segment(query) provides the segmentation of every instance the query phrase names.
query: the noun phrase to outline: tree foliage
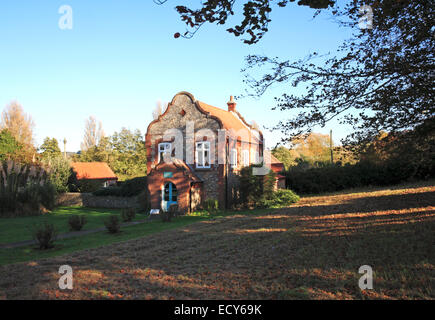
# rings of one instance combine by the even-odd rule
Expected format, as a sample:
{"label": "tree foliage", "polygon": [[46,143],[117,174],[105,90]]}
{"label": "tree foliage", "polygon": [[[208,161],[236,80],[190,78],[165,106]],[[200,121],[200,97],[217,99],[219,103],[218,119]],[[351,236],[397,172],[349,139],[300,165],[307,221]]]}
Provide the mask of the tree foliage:
{"label": "tree foliage", "polygon": [[[283,8],[296,0],[277,0],[273,1],[263,0],[252,0],[248,1],[238,1],[243,4],[243,19],[238,24],[227,29],[227,31],[237,37],[246,36],[243,40],[244,43],[253,44],[258,42],[268,30],[268,26],[271,21],[270,15],[274,6]],[[181,36],[185,38],[191,38],[197,32],[200,27],[206,23],[210,23],[220,25],[226,24],[229,17],[235,15],[235,0],[211,0],[207,1],[202,1],[200,9],[192,9],[183,5],[179,5],[175,7],[181,18],[186,24],[188,29],[181,34],[178,31],[174,36],[177,38]],[[331,6],[336,2],[331,0],[298,0],[297,4],[303,6],[307,6],[314,9],[323,9]],[[168,0],[154,0],[155,3],[160,4],[166,3]]]}
{"label": "tree foliage", "polygon": [[22,147],[7,129],[5,129],[0,131],[0,162],[1,162],[9,158],[13,157],[13,155],[17,153]]}
{"label": "tree foliage", "polygon": [[57,193],[63,193],[68,191],[68,181],[72,173],[70,162],[61,155],[49,157],[43,159],[42,162],[43,165],[48,174],[48,179],[53,185],[56,189]]}
{"label": "tree foliage", "polygon": [[[285,168],[288,169],[292,166],[300,165],[302,162],[308,165],[313,165],[317,163],[330,163],[331,160],[330,155],[330,138],[328,134],[312,133],[311,134],[299,136],[293,139],[290,143],[290,148],[280,146],[272,150],[273,155],[279,160],[284,163]],[[333,146],[335,153],[337,148]]]}
{"label": "tree foliage", "polygon": [[[334,55],[322,55],[314,51],[309,56],[296,61],[260,55],[251,55],[246,58],[246,82],[249,87],[248,95],[260,97],[272,86],[281,85],[283,92],[273,109],[296,112],[296,116],[279,122],[275,128],[284,132],[284,141],[289,141],[302,133],[311,132],[314,127],[323,125],[335,118],[339,123],[353,126],[354,132],[343,142],[362,145],[378,135],[381,130],[394,133],[415,128],[434,116],[434,82],[435,78],[434,61],[434,7],[432,1],[420,0],[348,0],[344,2],[324,0],[301,0],[296,3],[315,9],[314,16],[322,9],[329,12],[340,25],[351,28],[353,36],[339,47]],[[273,7],[284,7],[295,1],[270,1],[243,1],[243,17],[239,24],[226,30],[236,36],[246,35],[244,42],[250,45],[258,42],[267,31],[271,19],[270,14]],[[190,38],[204,23],[227,24],[229,17],[235,14],[235,0],[230,1],[203,1],[198,10],[183,6],[176,6],[176,10],[189,28],[182,37]],[[373,24],[361,24],[362,7],[373,13]],[[264,75],[258,78],[251,76],[261,71]],[[161,4],[167,1],[155,1]]]}
{"label": "tree foliage", "polygon": [[55,158],[61,156],[61,151],[59,147],[57,139],[53,138],[46,137],[43,142],[39,149],[41,153],[42,158],[45,159],[50,159]]}
{"label": "tree foliage", "polygon": [[25,113],[22,107],[18,102],[15,101],[8,104],[2,113],[0,128],[2,130],[7,129],[17,142],[25,146],[33,148],[34,138],[33,139],[34,122],[31,116]]}
{"label": "tree foliage", "polygon": [[105,136],[104,130],[103,130],[102,126],[102,122],[97,123],[97,121],[95,117],[91,116],[86,120],[85,125],[85,130],[83,142],[82,141],[81,148],[82,152],[86,151],[99,145],[100,145]]}
{"label": "tree foliage", "polygon": [[102,138],[98,145],[92,147],[82,152],[74,158],[75,161],[88,162],[106,162],[118,177],[121,180],[129,179],[146,175],[146,150],[144,138],[140,130],[136,130],[133,132],[123,127],[120,132],[116,132],[111,136]]}
{"label": "tree foliage", "polygon": [[143,135],[141,134],[140,130],[136,130],[133,132],[123,127],[120,132],[115,132],[110,138],[110,147],[112,151],[111,158],[109,163],[114,172],[122,178],[132,178],[146,175],[147,166],[147,162],[145,142]]}
{"label": "tree foliage", "polygon": [[[260,96],[266,92],[271,85],[280,84],[286,92],[276,99],[277,103],[273,109],[299,112],[296,117],[280,121],[276,128],[281,130],[286,136],[291,138],[304,132],[310,132],[315,125],[323,126],[329,121],[335,118],[341,124],[351,125],[355,132],[349,136],[345,143],[367,142],[382,130],[392,133],[412,129],[429,119],[433,120],[435,112],[434,89],[433,84],[435,79],[434,60],[434,7],[430,2],[405,0],[363,1],[352,0],[342,9],[334,11],[336,16],[345,20],[340,23],[354,28],[354,37],[340,46],[335,56],[320,56],[316,51],[306,58],[296,61],[285,60],[257,55],[247,56],[246,74],[255,69],[267,70],[262,77],[255,79],[247,77],[246,82],[251,89],[249,95]],[[373,7],[373,29],[358,29],[360,5],[367,3]],[[303,93],[295,94],[294,88],[302,88]]]}

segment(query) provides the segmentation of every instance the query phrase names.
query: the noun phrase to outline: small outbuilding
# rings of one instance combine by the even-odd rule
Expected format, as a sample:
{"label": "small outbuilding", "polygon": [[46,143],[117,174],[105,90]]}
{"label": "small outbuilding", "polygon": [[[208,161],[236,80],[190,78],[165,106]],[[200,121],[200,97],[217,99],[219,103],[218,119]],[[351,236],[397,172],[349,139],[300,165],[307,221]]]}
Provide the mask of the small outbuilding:
{"label": "small outbuilding", "polygon": [[116,184],[118,178],[108,165],[104,162],[74,162],[71,164],[72,170],[76,173],[77,181],[84,181],[82,180],[101,182],[101,187],[107,187]]}

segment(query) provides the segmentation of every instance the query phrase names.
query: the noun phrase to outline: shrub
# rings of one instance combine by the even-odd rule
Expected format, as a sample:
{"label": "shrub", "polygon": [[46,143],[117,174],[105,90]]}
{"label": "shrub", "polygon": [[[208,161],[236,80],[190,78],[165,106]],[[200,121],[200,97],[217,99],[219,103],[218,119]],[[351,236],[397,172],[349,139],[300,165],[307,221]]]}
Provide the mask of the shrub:
{"label": "shrub", "polygon": [[73,215],[69,218],[68,223],[71,231],[80,231],[86,223],[87,221],[86,217],[83,215]]}
{"label": "shrub", "polygon": [[51,210],[55,207],[56,189],[48,179],[46,172],[39,167],[33,167],[34,171],[29,165],[22,165],[11,162],[3,162],[0,171],[0,215],[5,215],[20,216],[30,214],[35,214],[43,212],[47,209]]}
{"label": "shrub", "polygon": [[355,164],[347,164],[343,166],[337,164],[316,168],[311,168],[304,170],[296,168],[291,168],[286,173],[286,183],[289,188],[300,194],[313,194],[338,191],[342,190],[367,186],[381,186],[398,184],[412,178],[423,178],[426,176],[416,176],[415,173],[417,169],[414,163],[398,159],[393,159],[382,163],[374,163],[367,161],[361,161]]}
{"label": "shrub", "polygon": [[140,211],[148,213],[149,212],[151,208],[151,203],[150,205],[148,190],[144,190],[139,194],[137,199],[140,206]]}
{"label": "shrub", "polygon": [[114,196],[121,197],[122,191],[121,187],[117,186],[109,186],[111,187],[102,188],[94,192],[93,191],[93,195],[98,196]]}
{"label": "shrub", "polygon": [[56,201],[56,194],[57,196],[56,188],[51,182],[47,182],[38,188],[41,200],[41,204],[46,208],[50,210],[54,209]]}
{"label": "shrub", "polygon": [[129,222],[133,220],[136,214],[136,210],[133,208],[125,208],[127,209],[122,209],[121,213],[121,217],[124,222]]}
{"label": "shrub", "polygon": [[164,222],[170,222],[174,216],[178,213],[179,207],[177,204],[171,204],[168,211],[161,211],[160,214],[161,220]]}
{"label": "shrub", "polygon": [[47,249],[54,247],[54,242],[57,238],[57,231],[53,224],[50,224],[46,222],[42,223],[44,224],[39,225],[34,229],[33,234],[33,238],[38,242],[40,250]]}
{"label": "shrub", "polygon": [[118,233],[120,230],[120,224],[119,217],[116,215],[110,215],[104,222],[106,229],[107,227],[108,232],[114,234],[114,233]]}
{"label": "shrub", "polygon": [[206,199],[208,200],[204,201],[204,210],[205,210],[210,214],[216,213],[218,211],[219,207],[218,200],[214,199]]}
{"label": "shrub", "polygon": [[298,202],[301,198],[291,190],[281,189],[275,191],[269,198],[265,197],[264,196],[260,202],[261,206],[268,208],[276,208],[289,206],[294,203]]}
{"label": "shrub", "polygon": [[249,207],[247,206],[253,205],[262,197],[263,193],[263,182],[264,176],[258,176],[253,174],[253,168],[257,166],[258,167],[262,167],[258,165],[252,165],[248,167],[244,167],[240,170],[239,179],[240,182],[239,187],[239,194],[240,198],[237,200],[245,207]]}
{"label": "shrub", "polygon": [[100,188],[102,184],[100,181],[96,180],[89,180],[85,179],[79,181],[78,184],[79,191],[82,193],[92,193],[96,191]]}
{"label": "shrub", "polygon": [[68,180],[71,174],[71,167],[69,161],[62,156],[59,156],[48,159],[44,159],[43,162],[44,166],[48,169],[48,177],[50,181],[55,187],[57,193],[64,193],[68,191]]}
{"label": "shrub", "polygon": [[138,196],[147,189],[147,176],[143,177],[139,177],[126,181],[122,183],[118,186],[114,186],[106,188],[102,188],[92,193],[96,196],[108,196],[127,197],[131,197]]}

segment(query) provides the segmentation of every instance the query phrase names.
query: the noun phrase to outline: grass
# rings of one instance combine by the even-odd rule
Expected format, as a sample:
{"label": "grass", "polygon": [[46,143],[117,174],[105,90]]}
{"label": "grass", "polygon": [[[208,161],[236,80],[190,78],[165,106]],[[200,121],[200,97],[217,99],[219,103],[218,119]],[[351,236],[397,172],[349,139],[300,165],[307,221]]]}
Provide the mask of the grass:
{"label": "grass", "polygon": [[21,247],[10,249],[0,249],[0,265],[8,264],[25,261],[42,259],[61,255],[91,248],[99,247],[110,244],[145,236],[165,230],[181,227],[194,222],[205,219],[204,217],[182,217],[174,219],[172,223],[165,223],[158,221],[149,222],[137,225],[121,228],[121,232],[114,235],[104,231],[76,237],[59,240],[55,241],[55,248],[47,250],[38,250],[35,245]]}
{"label": "grass", "polygon": [[[68,221],[69,217],[75,214],[82,214],[86,216],[87,221],[82,230],[89,230],[104,227],[104,220],[112,214],[116,214],[120,215],[120,210],[100,209],[77,207],[60,207],[53,211],[42,216],[19,217],[15,218],[0,218],[0,244],[16,242],[32,239],[32,227],[45,221],[53,224],[58,229],[59,233],[65,233],[70,231]],[[136,214],[135,221],[147,218],[142,214]]]}
{"label": "grass", "polygon": [[[171,223],[165,223],[158,220],[121,228],[121,232],[114,235],[104,231],[94,233],[70,238],[57,240],[54,248],[47,250],[41,250],[37,249],[36,245],[25,246],[14,248],[0,248],[0,265],[47,258],[61,255],[91,248],[99,247],[110,244],[142,237],[155,233],[188,225],[195,222],[206,220],[212,220],[236,214],[242,215],[247,214],[257,215],[266,211],[264,209],[253,211],[236,211],[220,212],[211,216],[206,212],[198,212],[191,216],[181,216],[173,219]],[[103,209],[99,210],[84,208],[62,208],[55,211],[49,217],[16,218],[26,220],[26,222],[16,223],[13,228],[11,227],[12,221],[9,221],[9,239],[15,238],[12,229],[16,233],[27,229],[28,222],[40,223],[43,219],[52,222],[64,232],[68,231],[66,219],[70,215],[79,212],[86,213],[92,223],[85,225],[89,229],[93,229],[104,226],[103,221],[109,215],[119,211]],[[145,215],[137,214],[135,220],[142,219],[146,219]],[[62,214],[57,218],[55,214]],[[7,220],[15,220],[13,219],[4,219]]]}
{"label": "grass", "polygon": [[[245,212],[234,215],[223,214],[220,218],[199,217],[184,217],[167,224],[156,222],[124,228],[125,233],[112,237],[106,234],[93,234],[101,244],[116,238],[121,242],[44,259],[40,255],[29,261],[12,265],[0,266],[0,298],[9,299],[435,299],[433,284],[435,276],[435,253],[432,246],[435,241],[435,186],[416,187],[301,198],[298,204],[286,209]],[[74,290],[58,290],[59,265],[70,264],[74,273]],[[374,289],[361,291],[358,286],[358,268],[363,265],[371,265],[374,273]]]}

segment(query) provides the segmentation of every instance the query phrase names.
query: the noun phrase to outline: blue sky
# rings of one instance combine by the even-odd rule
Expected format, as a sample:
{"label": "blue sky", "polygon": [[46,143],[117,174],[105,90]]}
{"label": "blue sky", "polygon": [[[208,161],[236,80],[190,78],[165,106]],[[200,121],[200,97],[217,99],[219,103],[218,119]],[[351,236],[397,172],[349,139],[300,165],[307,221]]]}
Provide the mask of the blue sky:
{"label": "blue sky", "polygon": [[[169,0],[164,6],[158,6],[151,0],[142,1],[80,0],[46,1],[16,0],[0,2],[0,110],[12,101],[17,100],[36,122],[35,136],[38,146],[46,136],[68,140],[67,151],[78,151],[82,140],[85,120],[92,115],[102,122],[107,135],[122,128],[139,129],[145,133],[157,101],[170,101],[178,91],[189,91],[199,100],[225,109],[230,95],[239,95],[245,88],[240,70],[244,65],[244,57],[249,54],[264,54],[289,59],[299,59],[314,51],[324,53],[335,49],[345,39],[349,37],[349,30],[340,28],[325,15],[312,20],[313,10],[295,5],[273,11],[270,32],[257,44],[249,46],[225,31],[225,26],[206,25],[190,40],[172,37],[175,32],[186,29],[173,7],[183,1]],[[272,126],[282,119],[291,116],[290,112],[271,111],[274,96],[282,92],[283,88],[276,87],[258,100],[248,99],[238,100],[237,110],[248,120],[254,120],[261,125]],[[73,10],[73,30],[62,30],[57,26],[61,16],[58,12],[60,5],[70,5]],[[326,133],[333,128],[335,141],[349,133],[349,129],[332,123],[326,127],[316,131]],[[268,146],[275,144],[281,137],[281,133],[264,131]],[[200,1],[189,1],[194,7]]]}

